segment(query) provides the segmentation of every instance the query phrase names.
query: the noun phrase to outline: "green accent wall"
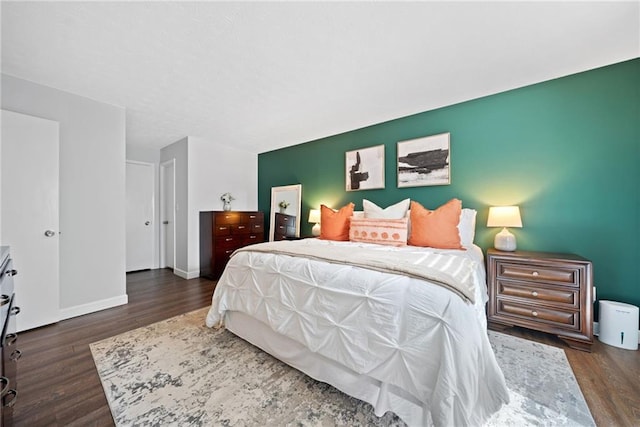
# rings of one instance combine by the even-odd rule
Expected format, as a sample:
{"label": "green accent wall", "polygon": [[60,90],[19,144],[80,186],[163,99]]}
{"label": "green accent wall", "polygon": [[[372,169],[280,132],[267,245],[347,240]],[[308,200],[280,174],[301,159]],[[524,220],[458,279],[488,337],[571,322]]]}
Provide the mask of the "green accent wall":
{"label": "green accent wall", "polygon": [[[311,227],[307,222],[309,209],[318,207],[322,203],[337,209],[352,200],[360,211],[363,197],[383,207],[409,197],[429,208],[435,208],[454,197],[463,200],[463,207],[477,209],[476,243],[484,249],[493,246],[493,236],[500,230],[486,227],[488,206],[519,204],[524,228],[511,230],[517,237],[518,249],[575,253],[592,260],[598,299],[608,299],[640,305],[640,125],[640,58],[629,61],[437,109],[298,145],[260,154],[258,158],[258,205],[267,215],[270,207],[270,190],[272,186],[303,184],[301,232],[309,236]],[[451,184],[443,186],[397,188],[396,142],[450,131]],[[345,151],[385,144],[385,189],[345,192]]]}

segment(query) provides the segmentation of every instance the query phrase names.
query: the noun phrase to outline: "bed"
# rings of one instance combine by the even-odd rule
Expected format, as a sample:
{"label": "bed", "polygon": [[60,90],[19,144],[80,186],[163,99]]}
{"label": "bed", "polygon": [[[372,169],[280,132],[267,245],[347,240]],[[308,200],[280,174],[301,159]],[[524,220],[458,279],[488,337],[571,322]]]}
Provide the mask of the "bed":
{"label": "bed", "polygon": [[[295,241],[269,242],[249,246],[234,253],[216,287],[205,323],[210,327],[224,326],[230,331],[311,377],[330,384],[349,395],[370,403],[378,417],[391,410],[410,426],[450,426],[481,425],[509,399],[504,377],[497,363],[487,336],[485,310],[487,295],[482,249],[472,244],[461,250],[438,249],[410,246],[399,247],[359,242],[303,239]],[[426,274],[413,267],[429,263]]]}

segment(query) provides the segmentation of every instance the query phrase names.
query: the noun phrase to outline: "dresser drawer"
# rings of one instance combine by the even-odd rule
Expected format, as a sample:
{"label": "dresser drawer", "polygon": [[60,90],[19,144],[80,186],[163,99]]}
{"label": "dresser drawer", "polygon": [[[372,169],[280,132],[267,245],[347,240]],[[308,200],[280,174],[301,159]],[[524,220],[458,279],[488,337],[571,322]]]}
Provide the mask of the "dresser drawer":
{"label": "dresser drawer", "polygon": [[497,267],[497,277],[501,279],[526,280],[536,282],[545,282],[563,284],[571,286],[579,286],[579,280],[580,278],[579,269],[575,268],[565,268],[550,266],[530,264],[526,265],[504,262],[498,262]]}
{"label": "dresser drawer", "polygon": [[214,236],[221,236],[230,235],[232,231],[232,225],[228,224],[216,224],[213,228],[213,232]]}
{"label": "dresser drawer", "polygon": [[522,299],[526,300],[528,304],[543,303],[558,305],[568,309],[577,309],[580,305],[580,294],[579,289],[571,287],[549,286],[535,285],[537,286],[530,286],[523,282],[517,282],[497,280],[497,297],[505,297]]}
{"label": "dresser drawer", "polygon": [[232,230],[232,234],[247,234],[251,232],[251,225],[247,223],[238,223],[240,224],[235,224],[231,226]]}
{"label": "dresser drawer", "polygon": [[529,327],[528,321],[542,322],[551,325],[565,329],[580,330],[580,317],[578,311],[568,311],[537,306],[529,304],[519,304],[514,302],[498,299],[497,304],[497,315],[503,317],[507,318],[511,317],[515,324],[522,324]]}
{"label": "dresser drawer", "polygon": [[228,235],[215,238],[215,248],[227,248],[231,247],[235,248],[240,246],[242,241],[242,236],[234,235]]}
{"label": "dresser drawer", "polygon": [[254,234],[248,234],[243,238],[242,245],[244,246],[263,242],[263,239],[264,240],[262,235]]}
{"label": "dresser drawer", "polygon": [[223,212],[221,213],[219,212],[215,214],[214,219],[216,225],[231,224],[236,224],[242,221],[242,214],[238,212]]}
{"label": "dresser drawer", "polygon": [[288,215],[276,213],[275,215],[276,225],[288,226],[292,226],[295,225],[295,216]]}
{"label": "dresser drawer", "polygon": [[264,221],[263,213],[261,212],[257,212],[253,213],[242,213],[242,218],[240,222],[242,222],[252,224],[262,224]]}

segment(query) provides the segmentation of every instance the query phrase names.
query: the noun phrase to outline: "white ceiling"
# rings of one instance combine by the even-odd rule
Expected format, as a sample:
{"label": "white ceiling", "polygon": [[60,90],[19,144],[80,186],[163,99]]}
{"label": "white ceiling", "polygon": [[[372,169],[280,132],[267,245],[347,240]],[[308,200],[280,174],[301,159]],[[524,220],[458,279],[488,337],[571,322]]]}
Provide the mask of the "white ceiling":
{"label": "white ceiling", "polygon": [[640,56],[640,2],[156,2],[2,2],[2,72],[108,103],[126,107],[127,145],[146,148],[160,148],[186,136],[198,136],[258,153],[327,136],[451,104],[606,65]]}

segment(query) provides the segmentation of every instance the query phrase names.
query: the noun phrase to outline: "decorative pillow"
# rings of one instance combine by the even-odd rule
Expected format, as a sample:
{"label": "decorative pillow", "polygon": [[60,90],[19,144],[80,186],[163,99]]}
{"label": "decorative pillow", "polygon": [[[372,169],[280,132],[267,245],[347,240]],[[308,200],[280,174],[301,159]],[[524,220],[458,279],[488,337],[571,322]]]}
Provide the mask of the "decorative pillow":
{"label": "decorative pillow", "polygon": [[332,209],[324,205],[321,205],[321,231],[320,238],[325,240],[348,241],[349,239],[349,233],[350,217],[352,216],[355,204],[349,203],[336,212]]}
{"label": "decorative pillow", "polygon": [[355,242],[371,243],[396,246],[405,246],[407,243],[407,228],[408,218],[392,219],[360,218],[352,217],[351,220],[349,235],[349,240]]}
{"label": "decorative pillow", "polygon": [[459,233],[462,246],[467,247],[472,246],[474,241],[475,235],[475,231],[476,219],[477,211],[472,209],[463,208],[461,212],[458,228]]}
{"label": "decorative pillow", "polygon": [[434,210],[427,209],[415,201],[411,201],[410,215],[411,225],[411,233],[408,240],[409,245],[437,248],[442,249],[465,249],[462,247],[458,228],[458,224],[460,220],[462,205],[459,199],[453,199]]}
{"label": "decorative pillow", "polygon": [[381,208],[374,203],[366,199],[363,199],[363,205],[364,217],[369,218],[399,219],[407,216],[407,212],[410,204],[410,199],[406,199],[399,202],[386,208]]}

